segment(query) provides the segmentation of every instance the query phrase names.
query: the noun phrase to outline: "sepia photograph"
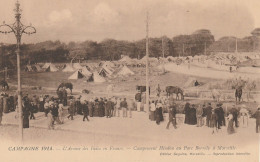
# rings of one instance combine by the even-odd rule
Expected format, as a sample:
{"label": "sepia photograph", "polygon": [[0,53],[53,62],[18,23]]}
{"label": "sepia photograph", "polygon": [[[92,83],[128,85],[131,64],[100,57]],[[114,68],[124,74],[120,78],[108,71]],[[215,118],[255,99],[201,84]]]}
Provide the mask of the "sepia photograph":
{"label": "sepia photograph", "polygon": [[217,162],[221,161],[238,162],[259,162],[260,147],[259,143],[260,117],[260,0],[254,0],[136,0],[0,0],[0,143],[1,161],[6,162],[78,162],[82,161],[105,162],[191,162]]}

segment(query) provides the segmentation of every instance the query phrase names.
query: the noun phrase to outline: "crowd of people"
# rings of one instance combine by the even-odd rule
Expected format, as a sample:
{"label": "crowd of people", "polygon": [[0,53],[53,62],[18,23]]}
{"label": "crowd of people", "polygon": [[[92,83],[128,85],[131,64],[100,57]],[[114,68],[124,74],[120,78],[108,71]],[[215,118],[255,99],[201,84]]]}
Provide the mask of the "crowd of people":
{"label": "crowd of people", "polygon": [[[180,112],[180,105],[177,105],[173,98],[170,97],[166,102],[159,97],[149,102],[149,110],[145,110],[145,99],[141,93],[137,93],[135,96],[136,103],[134,109],[130,108],[126,98],[112,97],[105,98],[105,97],[87,99],[80,96],[68,96],[65,88],[61,88],[56,97],[47,95],[42,95],[38,97],[35,95],[29,98],[29,95],[25,95],[22,99],[23,123],[24,128],[29,128],[29,121],[37,119],[34,114],[38,112],[44,112],[45,116],[49,119],[48,126],[49,129],[54,129],[54,124],[63,124],[65,117],[73,121],[75,115],[82,115],[82,121],[89,121],[91,117],[104,117],[108,118],[115,117],[120,117],[122,111],[122,117],[132,117],[132,111],[135,110],[138,112],[143,111],[150,111],[149,119],[156,122],[158,126],[164,119],[164,113],[167,112],[169,116],[166,128],[169,129],[171,123],[176,130],[177,128],[177,114],[185,114],[184,123],[190,125],[195,125],[198,127],[206,126],[212,129],[212,133],[218,132],[221,127],[227,125],[227,131],[229,135],[235,133],[235,127],[237,128],[241,125],[247,126],[248,124],[249,113],[244,104],[239,110],[234,104],[230,110],[224,109],[221,102],[213,106],[212,103],[198,104],[197,105],[187,102]],[[14,111],[18,111],[17,106],[17,97],[2,93],[0,96],[0,124],[1,124],[3,113],[6,113]],[[260,121],[260,106],[258,106],[258,111],[251,116],[256,118],[256,132],[259,133]],[[238,120],[239,116],[243,122],[239,124]]]}

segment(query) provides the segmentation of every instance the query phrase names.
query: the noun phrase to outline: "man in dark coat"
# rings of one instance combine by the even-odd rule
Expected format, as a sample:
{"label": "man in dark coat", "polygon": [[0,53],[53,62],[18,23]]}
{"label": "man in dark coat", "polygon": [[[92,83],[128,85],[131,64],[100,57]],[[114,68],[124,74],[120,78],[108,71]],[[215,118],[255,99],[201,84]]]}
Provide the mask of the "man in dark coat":
{"label": "man in dark coat", "polygon": [[254,115],[253,113],[253,117],[257,118],[256,119],[256,133],[259,133],[260,123],[260,105],[258,105],[258,108],[256,112],[255,113]]}
{"label": "man in dark coat", "polygon": [[112,112],[111,114],[113,107],[113,101],[112,103],[111,99],[110,97],[106,104],[106,112],[107,110],[106,115],[107,118],[111,118],[112,116]]}
{"label": "man in dark coat", "polygon": [[188,118],[189,116],[189,121],[190,123],[188,124],[192,125],[196,125],[197,123],[196,113],[196,109],[194,104],[192,104],[192,106],[189,111],[189,115]]}
{"label": "man in dark coat", "polygon": [[239,127],[238,122],[238,118],[239,112],[236,108],[235,105],[233,105],[230,111],[230,114],[231,112],[233,116],[233,120],[235,123],[235,127]]}
{"label": "man in dark coat", "polygon": [[190,107],[190,103],[187,102],[185,105],[184,109],[185,119],[184,123],[187,124],[189,124],[190,123],[189,118]]}
{"label": "man in dark coat", "polygon": [[206,114],[206,124],[209,128],[211,124],[210,124],[212,112],[211,102],[210,104],[209,102],[207,107],[206,108],[206,112],[205,110]]}
{"label": "man in dark coat", "polygon": [[36,120],[35,119],[34,113],[36,109],[36,104],[35,106],[33,102],[32,101],[29,105],[30,116],[30,120],[32,119]]}
{"label": "man in dark coat", "polygon": [[[82,106],[80,101],[81,95],[80,98],[79,96],[75,102],[75,104],[76,108],[75,106],[77,114],[82,115],[83,115],[82,110]],[[75,115],[75,114],[74,113],[74,115]]]}
{"label": "man in dark coat", "polygon": [[97,99],[95,99],[94,108],[93,115],[94,117],[98,117],[99,115],[99,100]]}
{"label": "man in dark coat", "polygon": [[104,117],[105,115],[105,104],[103,98],[100,98],[98,109],[99,109],[99,117]]}
{"label": "man in dark coat", "polygon": [[141,111],[141,103],[142,97],[140,91],[135,95],[135,98],[137,107],[137,111]]}
{"label": "man in dark coat", "polygon": [[88,101],[88,105],[89,115],[91,117],[93,117],[94,105],[93,100],[92,99]]}
{"label": "man in dark coat", "polygon": [[215,112],[217,116],[217,128],[220,129],[221,129],[221,126],[225,124],[224,111],[222,107],[220,106],[223,104],[218,103],[217,105],[217,109],[216,107]]}
{"label": "man in dark coat", "polygon": [[169,129],[170,122],[171,123],[172,123],[174,128],[176,129],[177,128],[176,125],[176,112],[177,114],[176,108],[176,104],[175,103],[171,103],[171,105],[169,107],[169,121],[166,128]]}
{"label": "man in dark coat", "polygon": [[86,118],[88,122],[89,121],[88,117],[89,113],[88,104],[86,100],[84,100],[84,103],[82,105],[83,116],[83,120],[84,122]]}
{"label": "man in dark coat", "polygon": [[30,103],[28,97],[24,97],[23,102],[23,128],[29,128],[29,122],[30,110],[29,106],[30,108]]}
{"label": "man in dark coat", "polygon": [[67,94],[66,87],[63,87],[62,93],[62,97],[63,105],[66,106],[67,106]]}

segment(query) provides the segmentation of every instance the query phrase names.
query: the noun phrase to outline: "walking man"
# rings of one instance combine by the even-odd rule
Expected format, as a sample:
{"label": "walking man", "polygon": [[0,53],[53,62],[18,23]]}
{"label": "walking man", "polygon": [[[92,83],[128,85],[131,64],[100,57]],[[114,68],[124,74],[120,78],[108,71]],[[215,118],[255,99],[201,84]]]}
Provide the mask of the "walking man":
{"label": "walking man", "polygon": [[83,116],[83,120],[84,122],[86,118],[88,122],[89,121],[88,117],[89,113],[88,104],[86,100],[84,100],[84,103],[82,105]]}
{"label": "walking man", "polygon": [[169,113],[169,121],[167,125],[166,129],[170,129],[169,128],[170,123],[172,123],[174,128],[176,129],[177,128],[176,125],[176,111],[177,113],[176,109],[176,105],[173,101],[171,104],[170,102]]}
{"label": "walking man", "polygon": [[127,110],[128,104],[127,106],[126,98],[124,98],[124,99],[120,104],[121,109],[122,107],[123,113],[123,117],[127,117]]}

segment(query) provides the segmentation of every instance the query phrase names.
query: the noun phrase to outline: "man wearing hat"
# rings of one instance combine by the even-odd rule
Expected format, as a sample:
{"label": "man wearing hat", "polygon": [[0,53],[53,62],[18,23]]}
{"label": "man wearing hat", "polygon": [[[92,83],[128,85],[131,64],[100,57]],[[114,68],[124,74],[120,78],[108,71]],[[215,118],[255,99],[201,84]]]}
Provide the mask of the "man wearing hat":
{"label": "man wearing hat", "polygon": [[215,112],[217,116],[217,128],[220,129],[221,129],[221,126],[225,126],[224,109],[223,111],[222,105],[223,104],[219,103],[216,105],[217,107],[215,110]]}
{"label": "man wearing hat", "polygon": [[257,118],[256,119],[256,133],[259,133],[260,121],[260,105],[258,105],[257,110],[255,113],[254,115],[253,113],[253,117]]}
{"label": "man wearing hat", "polygon": [[209,128],[210,126],[210,125],[212,110],[214,108],[211,107],[211,103],[208,103],[208,105],[205,110],[207,111],[205,112],[206,118],[206,124]]}
{"label": "man wearing hat", "polygon": [[237,106],[233,105],[230,111],[230,114],[231,112],[233,116],[233,120],[235,123],[235,127],[239,127],[238,122],[238,118],[239,112],[236,107]]}
{"label": "man wearing hat", "polygon": [[88,122],[89,121],[88,117],[89,113],[88,104],[86,100],[85,99],[82,105],[83,116],[83,120],[84,122],[86,118]]}
{"label": "man wearing hat", "polygon": [[174,128],[176,129],[177,128],[176,125],[176,114],[177,112],[176,107],[176,103],[174,102],[170,102],[169,111],[169,121],[167,125],[166,129],[170,129],[169,128],[170,123],[172,123]]}

